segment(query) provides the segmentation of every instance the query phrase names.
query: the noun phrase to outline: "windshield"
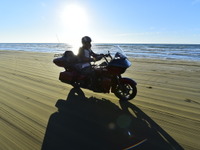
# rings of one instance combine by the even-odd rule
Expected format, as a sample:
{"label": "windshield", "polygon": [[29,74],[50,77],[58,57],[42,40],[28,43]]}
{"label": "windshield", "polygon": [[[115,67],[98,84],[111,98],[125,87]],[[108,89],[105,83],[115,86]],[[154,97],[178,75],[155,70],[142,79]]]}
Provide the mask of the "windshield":
{"label": "windshield", "polygon": [[114,45],[111,49],[110,53],[113,58],[116,57],[127,58],[127,57],[123,49],[118,45]]}

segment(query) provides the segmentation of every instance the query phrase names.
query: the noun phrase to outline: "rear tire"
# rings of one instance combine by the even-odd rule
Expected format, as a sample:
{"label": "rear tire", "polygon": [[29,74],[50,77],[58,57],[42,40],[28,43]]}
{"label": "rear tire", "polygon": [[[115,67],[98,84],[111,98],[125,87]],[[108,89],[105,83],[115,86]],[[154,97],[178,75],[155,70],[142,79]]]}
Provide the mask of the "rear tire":
{"label": "rear tire", "polygon": [[127,82],[127,80],[122,80],[120,83],[120,85],[117,85],[114,93],[116,97],[117,97],[121,100],[123,101],[127,101],[133,99],[137,94],[137,88],[135,84],[131,82]]}

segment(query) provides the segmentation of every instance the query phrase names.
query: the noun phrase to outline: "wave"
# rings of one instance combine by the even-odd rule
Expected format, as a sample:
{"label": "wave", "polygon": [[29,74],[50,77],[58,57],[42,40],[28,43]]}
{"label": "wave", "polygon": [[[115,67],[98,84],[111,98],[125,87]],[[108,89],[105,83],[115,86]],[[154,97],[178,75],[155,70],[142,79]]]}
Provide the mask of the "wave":
{"label": "wave", "polygon": [[[98,44],[98,43],[92,45],[92,49],[97,53],[107,53],[109,50],[113,55],[116,51],[116,46],[118,46],[125,52],[128,57],[141,58],[147,58],[172,59],[191,60],[200,61],[200,44],[123,44],[119,43],[110,44],[104,43]],[[58,53],[62,53],[67,50],[71,50],[74,48],[70,45],[65,43],[0,43],[0,50],[9,50],[24,51],[43,52]]]}

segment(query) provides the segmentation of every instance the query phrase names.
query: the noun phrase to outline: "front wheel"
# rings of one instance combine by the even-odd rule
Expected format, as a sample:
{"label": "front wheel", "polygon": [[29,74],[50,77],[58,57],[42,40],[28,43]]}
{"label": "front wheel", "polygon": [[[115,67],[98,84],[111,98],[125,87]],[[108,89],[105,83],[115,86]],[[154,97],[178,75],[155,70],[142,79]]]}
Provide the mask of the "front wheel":
{"label": "front wheel", "polygon": [[116,97],[117,97],[121,100],[126,101],[133,99],[136,95],[137,93],[137,89],[136,84],[132,83],[134,82],[129,82],[129,80],[123,80],[120,82],[121,83],[117,85],[114,93]]}

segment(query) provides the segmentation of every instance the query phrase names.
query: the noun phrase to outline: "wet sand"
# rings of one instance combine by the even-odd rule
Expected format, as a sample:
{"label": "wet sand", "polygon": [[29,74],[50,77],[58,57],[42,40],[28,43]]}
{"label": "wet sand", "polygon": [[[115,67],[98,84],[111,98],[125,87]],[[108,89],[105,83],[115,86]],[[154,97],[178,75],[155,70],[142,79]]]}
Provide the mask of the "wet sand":
{"label": "wet sand", "polygon": [[[87,90],[77,91],[69,85],[60,82],[58,79],[59,72],[63,70],[52,63],[54,54],[10,51],[0,51],[0,101],[1,105],[0,110],[1,117],[0,130],[0,141],[1,149],[49,149],[49,147],[58,148],[70,148],[79,149],[82,145],[89,149],[98,146],[100,150],[106,147],[123,149],[131,146],[135,146],[140,149],[145,149],[145,146],[156,148],[160,146],[169,149],[200,149],[200,129],[200,62],[165,60],[139,59],[131,59],[132,65],[123,76],[129,77],[137,81],[138,95],[132,100],[126,103],[121,102],[112,94],[105,94],[97,93]],[[70,141],[67,145],[66,141]]]}

